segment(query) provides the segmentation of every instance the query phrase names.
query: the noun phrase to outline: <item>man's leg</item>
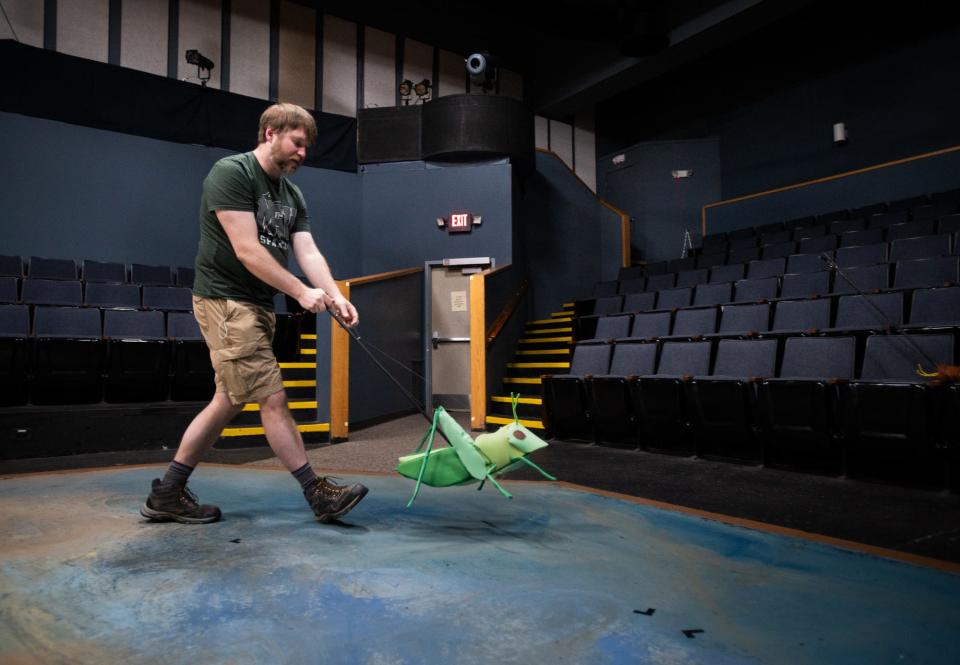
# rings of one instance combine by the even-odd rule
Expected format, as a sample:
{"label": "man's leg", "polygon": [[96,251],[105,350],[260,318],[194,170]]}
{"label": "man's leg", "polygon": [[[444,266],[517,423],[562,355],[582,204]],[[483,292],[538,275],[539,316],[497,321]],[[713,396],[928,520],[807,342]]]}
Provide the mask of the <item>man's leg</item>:
{"label": "man's leg", "polygon": [[344,515],[356,505],[367,493],[367,488],[359,484],[348,486],[339,486],[324,478],[317,478],[308,463],[302,437],[289,410],[285,391],[281,390],[272,394],[260,401],[261,419],[269,445],[287,469],[301,482],[305,497],[313,510],[317,519],[322,522],[328,522]]}
{"label": "man's leg", "polygon": [[215,506],[198,504],[195,496],[186,489],[187,480],[203,454],[217,439],[221,431],[242,409],[242,405],[233,405],[225,392],[217,392],[212,400],[193,420],[184,433],[176,454],[163,479],[154,479],[150,495],[141,510],[142,515],[156,521],[172,520],[184,523],[207,523],[220,519],[220,509]]}

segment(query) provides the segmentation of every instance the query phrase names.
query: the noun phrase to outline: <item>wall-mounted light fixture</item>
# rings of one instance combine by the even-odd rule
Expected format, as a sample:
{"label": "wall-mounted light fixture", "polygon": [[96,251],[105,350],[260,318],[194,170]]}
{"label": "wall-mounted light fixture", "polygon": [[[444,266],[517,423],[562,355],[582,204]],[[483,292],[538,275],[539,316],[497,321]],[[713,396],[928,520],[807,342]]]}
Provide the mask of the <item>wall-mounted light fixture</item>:
{"label": "wall-mounted light fixture", "polygon": [[847,143],[848,137],[845,123],[840,122],[833,125],[833,140],[836,145],[841,146]]}
{"label": "wall-mounted light fixture", "polygon": [[[204,56],[197,49],[191,49],[185,51],[185,57],[188,64],[196,65],[198,70],[197,73],[197,78],[201,83],[201,87],[206,87],[208,79],[210,79],[212,70],[215,66],[212,60]],[[206,70],[206,77],[201,73]]]}

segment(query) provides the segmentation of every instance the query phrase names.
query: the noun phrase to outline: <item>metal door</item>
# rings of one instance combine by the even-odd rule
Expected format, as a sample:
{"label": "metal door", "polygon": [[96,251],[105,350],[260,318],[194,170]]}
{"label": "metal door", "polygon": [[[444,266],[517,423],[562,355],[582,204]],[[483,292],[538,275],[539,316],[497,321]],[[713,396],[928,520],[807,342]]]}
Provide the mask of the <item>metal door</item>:
{"label": "metal door", "polygon": [[486,256],[427,262],[425,269],[425,319],[427,348],[425,352],[426,361],[426,403],[453,411],[470,411],[470,308],[469,285],[470,275],[492,267],[494,261]]}

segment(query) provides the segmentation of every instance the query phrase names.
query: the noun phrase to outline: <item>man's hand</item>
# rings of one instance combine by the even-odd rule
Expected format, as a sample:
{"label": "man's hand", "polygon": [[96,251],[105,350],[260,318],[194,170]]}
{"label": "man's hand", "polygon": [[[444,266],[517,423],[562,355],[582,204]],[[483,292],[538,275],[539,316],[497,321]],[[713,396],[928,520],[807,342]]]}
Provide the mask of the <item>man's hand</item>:
{"label": "man's hand", "polygon": [[323,289],[304,287],[303,291],[297,299],[299,304],[306,311],[317,313],[323,312],[326,309],[329,297]]}
{"label": "man's hand", "polygon": [[346,325],[351,328],[356,326],[359,321],[359,315],[352,303],[342,296],[338,296],[328,303],[327,306],[337,313]]}

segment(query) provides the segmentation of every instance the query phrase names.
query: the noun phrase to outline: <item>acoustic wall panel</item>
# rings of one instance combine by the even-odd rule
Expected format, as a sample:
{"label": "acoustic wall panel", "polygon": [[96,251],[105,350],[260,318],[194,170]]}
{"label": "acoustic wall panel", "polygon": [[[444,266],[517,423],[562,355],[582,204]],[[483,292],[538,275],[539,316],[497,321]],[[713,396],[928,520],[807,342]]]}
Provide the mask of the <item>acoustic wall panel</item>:
{"label": "acoustic wall panel", "polygon": [[169,22],[169,4],[167,0],[123,0],[121,14],[120,62],[122,66],[163,76],[167,73],[168,30],[164,28]]}
{"label": "acoustic wall panel", "polygon": [[569,168],[574,169],[573,158],[573,130],[572,125],[553,120],[549,120],[550,132],[550,150],[554,152]]}
{"label": "acoustic wall panel", "polygon": [[441,49],[439,55],[439,84],[435,92],[436,97],[454,94],[464,94],[466,90],[465,57],[466,56]]}
{"label": "acoustic wall panel", "polygon": [[364,108],[373,108],[395,106],[396,94],[396,39],[395,35],[370,27],[365,27],[364,38],[363,85],[363,95],[362,102]]}
{"label": "acoustic wall panel", "polygon": [[315,107],[316,67],[316,14],[315,10],[285,0],[281,3],[280,21],[278,83],[278,95],[280,101],[292,102],[307,108]]}
{"label": "acoustic wall panel", "polygon": [[535,116],[534,120],[535,136],[535,147],[547,150],[549,150],[549,139],[548,126],[549,122],[547,118],[540,116]]}
{"label": "acoustic wall panel", "polygon": [[0,21],[0,39],[14,39],[14,32],[21,43],[37,47],[43,47],[44,19],[44,3],[36,0],[3,0],[3,5],[12,27],[5,21]]}
{"label": "acoustic wall panel", "polygon": [[325,14],[323,34],[323,76],[322,111],[356,118],[357,76],[357,27],[355,23],[344,20]]}
{"label": "acoustic wall panel", "polygon": [[179,0],[178,78],[199,84],[197,77],[197,67],[186,62],[184,54],[186,50],[195,49],[215,63],[207,85],[213,88],[220,88],[221,22],[221,0]]}
{"label": "acoustic wall panel", "polygon": [[109,23],[109,0],[57,0],[57,52],[107,63],[108,56]]}
{"label": "acoustic wall panel", "polygon": [[594,120],[594,115],[592,109],[575,115],[573,147],[575,158],[575,171],[578,177],[586,183],[591,190],[596,193],[596,150]]}
{"label": "acoustic wall panel", "polygon": [[499,79],[498,90],[498,94],[502,96],[507,96],[523,101],[523,80],[520,74],[516,72],[501,68],[498,73]]}
{"label": "acoustic wall panel", "polygon": [[270,55],[270,3],[262,0],[231,0],[230,51],[230,91],[236,93],[262,99],[269,99]]}
{"label": "acoustic wall panel", "polygon": [[[433,84],[433,47],[424,43],[410,39],[405,39],[403,57],[403,78],[407,79],[416,84],[424,79],[428,79]],[[418,103],[418,97],[412,93],[410,104]],[[431,90],[431,95],[427,99],[432,98],[433,90]]]}

